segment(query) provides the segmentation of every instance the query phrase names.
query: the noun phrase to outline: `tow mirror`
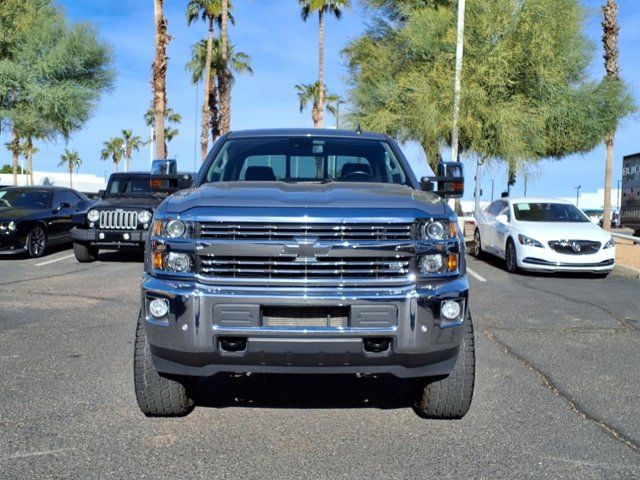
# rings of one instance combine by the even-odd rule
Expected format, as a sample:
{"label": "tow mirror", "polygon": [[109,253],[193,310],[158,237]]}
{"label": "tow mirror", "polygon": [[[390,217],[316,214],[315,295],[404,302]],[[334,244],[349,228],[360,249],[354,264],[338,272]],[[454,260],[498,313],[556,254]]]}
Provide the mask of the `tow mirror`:
{"label": "tow mirror", "polygon": [[464,191],[464,180],[463,167],[462,163],[456,162],[439,162],[437,176],[433,177],[423,177],[421,180],[421,188],[426,191],[430,191],[435,193],[444,198],[462,198]]}
{"label": "tow mirror", "polygon": [[179,189],[178,184],[177,163],[175,159],[159,159],[152,162],[150,185],[150,187],[153,192],[171,194]]}

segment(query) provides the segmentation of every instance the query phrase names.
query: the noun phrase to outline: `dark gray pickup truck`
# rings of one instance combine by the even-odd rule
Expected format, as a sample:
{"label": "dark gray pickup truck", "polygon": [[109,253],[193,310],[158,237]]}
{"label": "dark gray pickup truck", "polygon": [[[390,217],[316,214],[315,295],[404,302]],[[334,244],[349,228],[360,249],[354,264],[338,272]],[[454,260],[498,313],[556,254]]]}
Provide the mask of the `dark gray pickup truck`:
{"label": "dark gray pickup truck", "polygon": [[[461,164],[442,163],[436,176],[416,179],[396,142],[384,135],[340,130],[263,130],[228,133],[215,144],[191,188],[171,195],[156,209],[146,247],[141,309],[136,335],[134,362],[135,389],[139,408],[147,415],[185,415],[193,408],[194,379],[222,373],[389,374],[417,381],[415,410],[426,418],[461,418],[469,410],[474,386],[475,364],[473,327],[469,308],[464,243],[455,215],[443,198],[460,196],[464,187]],[[159,175],[151,185],[171,185]]]}

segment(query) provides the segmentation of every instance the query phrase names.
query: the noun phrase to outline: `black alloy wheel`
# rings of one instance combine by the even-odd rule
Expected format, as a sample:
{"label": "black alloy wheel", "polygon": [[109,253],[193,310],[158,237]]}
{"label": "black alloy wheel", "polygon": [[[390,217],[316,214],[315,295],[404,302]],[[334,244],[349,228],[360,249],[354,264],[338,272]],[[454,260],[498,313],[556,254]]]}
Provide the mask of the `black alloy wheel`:
{"label": "black alloy wheel", "polygon": [[474,237],[472,246],[471,251],[472,256],[479,258],[482,256],[482,245],[481,240],[480,233],[479,229],[476,229],[474,233]]}
{"label": "black alloy wheel", "polygon": [[505,262],[506,270],[511,273],[515,273],[518,271],[517,258],[517,254],[515,245],[512,239],[508,239],[507,241],[505,255]]}
{"label": "black alloy wheel", "polygon": [[28,235],[27,240],[27,250],[30,257],[35,258],[41,257],[44,253],[46,248],[47,243],[47,239],[46,234],[42,226],[37,226],[32,229]]}

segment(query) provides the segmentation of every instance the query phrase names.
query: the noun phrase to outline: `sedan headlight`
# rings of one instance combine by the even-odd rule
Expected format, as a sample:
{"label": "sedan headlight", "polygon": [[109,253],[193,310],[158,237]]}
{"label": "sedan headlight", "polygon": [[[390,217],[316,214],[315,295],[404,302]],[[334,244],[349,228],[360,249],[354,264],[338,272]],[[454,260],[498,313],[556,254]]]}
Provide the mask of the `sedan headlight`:
{"label": "sedan headlight", "polygon": [[611,237],[605,244],[603,248],[604,249],[612,248],[615,247],[615,241],[613,237]]}
{"label": "sedan headlight", "polygon": [[456,223],[454,223],[443,221],[430,221],[419,224],[419,240],[443,240],[457,237]]}
{"label": "sedan headlight", "polygon": [[138,213],[138,219],[139,223],[145,224],[149,223],[152,217],[151,212],[150,212],[146,210],[143,210]]}
{"label": "sedan headlight", "polygon": [[91,209],[87,214],[87,220],[90,222],[94,223],[98,221],[100,216],[99,211],[94,209]]}
{"label": "sedan headlight", "polygon": [[536,240],[521,234],[519,234],[518,237],[519,243],[523,245],[528,246],[534,247],[543,248],[543,246],[540,242]]}

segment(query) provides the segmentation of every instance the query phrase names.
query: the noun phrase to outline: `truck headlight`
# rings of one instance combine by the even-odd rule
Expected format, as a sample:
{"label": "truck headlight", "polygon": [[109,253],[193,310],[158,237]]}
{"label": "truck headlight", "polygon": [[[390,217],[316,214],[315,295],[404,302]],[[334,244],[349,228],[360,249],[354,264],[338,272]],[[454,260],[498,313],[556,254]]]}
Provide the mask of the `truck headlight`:
{"label": "truck headlight", "polygon": [[615,241],[613,237],[611,237],[605,244],[603,248],[604,249],[612,248],[615,247]]}
{"label": "truck headlight", "polygon": [[152,216],[150,212],[146,210],[143,210],[138,213],[138,222],[144,224],[148,224],[150,221]]}
{"label": "truck headlight", "polygon": [[534,247],[543,248],[543,246],[540,242],[536,240],[521,234],[519,234],[518,237],[519,243],[523,245],[528,246]]}
{"label": "truck headlight", "polygon": [[164,317],[168,314],[169,310],[169,303],[167,299],[161,298],[155,298],[149,302],[149,313],[155,318],[159,319]]}
{"label": "truck headlight", "polygon": [[441,240],[453,238],[457,236],[456,224],[455,223],[440,221],[430,221],[419,224],[419,240]]}
{"label": "truck headlight", "polygon": [[171,252],[166,255],[164,260],[164,264],[167,270],[174,272],[180,272],[178,273],[186,272],[190,269],[191,263],[190,258],[188,254],[175,252]]}
{"label": "truck headlight", "polygon": [[174,219],[168,221],[165,225],[165,231],[168,237],[172,238],[176,238],[183,237],[187,230],[186,224],[180,220]]}
{"label": "truck headlight", "polygon": [[93,223],[98,221],[100,216],[99,211],[94,209],[91,209],[87,214],[87,219],[88,221]]}
{"label": "truck headlight", "polygon": [[423,255],[419,257],[418,262],[420,273],[424,275],[443,273],[456,271],[458,266],[457,255],[453,254],[446,255],[438,254],[431,254],[429,255]]}

